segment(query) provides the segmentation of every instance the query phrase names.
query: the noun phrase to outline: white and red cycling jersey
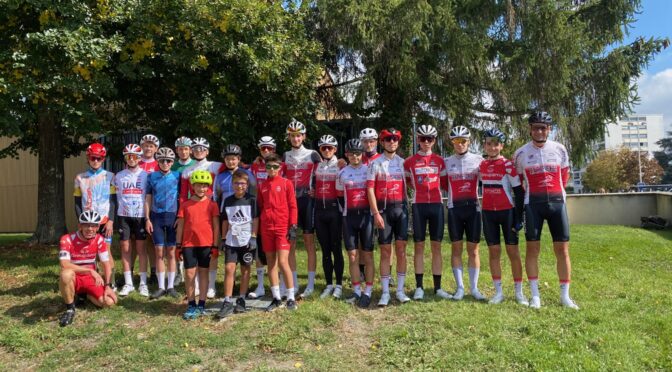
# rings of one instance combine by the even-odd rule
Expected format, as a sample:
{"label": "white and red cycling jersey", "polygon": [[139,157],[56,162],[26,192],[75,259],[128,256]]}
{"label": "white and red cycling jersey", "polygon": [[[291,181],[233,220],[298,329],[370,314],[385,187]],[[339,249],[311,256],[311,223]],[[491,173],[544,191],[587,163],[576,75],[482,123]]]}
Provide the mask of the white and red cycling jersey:
{"label": "white and red cycling jersey", "polygon": [[60,242],[59,260],[70,260],[71,263],[91,269],[96,270],[96,256],[100,259],[101,263],[109,261],[109,251],[107,245],[103,236],[97,233],[92,240],[85,240],[78,232],[70,234],[66,234],[61,237]]}
{"label": "white and red cycling jersey", "polygon": [[114,185],[116,189],[118,206],[116,215],[124,217],[135,217],[139,218],[144,217],[144,207],[148,176],[148,173],[138,166],[135,170],[125,169],[118,173],[114,178]]}
{"label": "white and red cycling jersey", "polygon": [[193,194],[193,190],[190,179],[192,173],[197,170],[206,170],[211,174],[213,182],[209,187],[206,194],[207,196],[212,198],[215,177],[226,168],[224,164],[220,162],[210,161],[206,159],[199,160],[196,161],[191,165],[183,170],[181,174],[180,185],[180,192],[179,201],[182,203],[189,199]]}
{"label": "white and red cycling jersey", "polygon": [[521,185],[518,175],[513,162],[503,157],[496,159],[487,159],[482,161],[480,165],[480,175],[482,186],[482,209],[496,211],[514,208],[513,195],[513,188]]}
{"label": "white and red cycling jersey", "polygon": [[339,197],[344,197],[344,202],[343,215],[347,216],[348,211],[353,211],[358,210],[369,209],[369,204],[366,186],[367,180],[367,165],[362,165],[356,168],[350,165],[348,165],[340,171],[336,180],[336,188]]}
{"label": "white and red cycling jersey", "polygon": [[[258,190],[265,181],[267,180],[268,176],[266,168],[265,160],[261,159],[260,161],[256,161],[251,164],[250,169],[256,180],[257,184],[256,189]],[[281,163],[281,167],[278,174],[280,177],[284,177],[285,173],[285,167],[284,163]]]}
{"label": "white and red cycling jersey", "polygon": [[470,205],[474,205],[478,206],[478,193],[479,167],[484,158],[479,155],[468,152],[462,155],[453,155],[444,159],[448,181],[448,208]]}
{"label": "white and red cycling jersey", "polygon": [[395,153],[391,159],[386,156],[380,156],[371,161],[368,166],[367,181],[367,188],[373,188],[379,210],[384,210],[388,204],[399,204],[406,200],[406,183],[404,175],[404,159]]}
{"label": "white and red cycling jersey", "polygon": [[159,170],[158,163],[158,161],[153,158],[149,159],[147,159],[143,157],[140,161],[138,165],[138,166],[144,170],[148,173],[151,173],[155,171],[155,170]]}
{"label": "white and red cycling jersey", "polygon": [[374,152],[370,154],[367,154],[365,151],[362,155],[362,163],[367,166],[371,164],[371,162],[375,160],[382,156],[382,154],[380,153]]}
{"label": "white and red cycling jersey", "polygon": [[420,151],[405,160],[404,165],[405,175],[408,183],[415,191],[412,203],[442,203],[441,188],[445,189],[447,186],[446,172],[444,160],[439,156],[430,152],[426,154]]}
{"label": "white and red cycling jersey", "polygon": [[517,171],[520,176],[526,182],[525,193],[525,204],[537,203],[560,202],[565,202],[566,195],[564,187],[569,178],[569,159],[566,147],[555,141],[547,140],[541,148],[530,142],[516,151],[514,155],[514,163]]}
{"label": "white and red cycling jersey", "polygon": [[297,198],[308,194],[312,187],[313,176],[316,165],[321,161],[321,156],[314,150],[306,149],[303,145],[297,149],[293,148],[292,150],[285,152],[282,159],[285,164],[285,177],[291,181],[294,187]]}
{"label": "white and red cycling jersey", "polygon": [[321,203],[323,207],[330,205],[337,200],[338,196],[336,188],[336,180],[340,171],[338,164],[338,160],[335,156],[328,160],[322,160],[317,166],[315,170],[315,186],[314,197],[317,205]]}

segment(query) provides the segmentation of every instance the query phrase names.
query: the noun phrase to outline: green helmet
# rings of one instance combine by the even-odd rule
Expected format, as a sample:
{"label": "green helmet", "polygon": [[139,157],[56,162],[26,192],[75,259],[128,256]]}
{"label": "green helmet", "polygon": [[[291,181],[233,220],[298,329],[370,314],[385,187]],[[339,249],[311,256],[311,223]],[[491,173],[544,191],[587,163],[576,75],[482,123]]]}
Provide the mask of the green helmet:
{"label": "green helmet", "polygon": [[190,182],[192,185],[196,183],[201,183],[205,184],[212,185],[212,181],[213,182],[211,173],[205,170],[195,170],[197,171],[193,171],[190,177]]}

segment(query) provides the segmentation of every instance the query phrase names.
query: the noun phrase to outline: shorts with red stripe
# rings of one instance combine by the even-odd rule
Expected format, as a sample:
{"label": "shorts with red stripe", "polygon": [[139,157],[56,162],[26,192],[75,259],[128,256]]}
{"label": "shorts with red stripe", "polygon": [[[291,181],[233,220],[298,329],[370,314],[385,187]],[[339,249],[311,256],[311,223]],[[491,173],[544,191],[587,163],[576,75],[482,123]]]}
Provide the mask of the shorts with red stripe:
{"label": "shorts with red stripe", "polygon": [[105,289],[104,285],[96,285],[95,280],[91,275],[75,275],[75,293],[79,295],[80,294],[84,294],[92,296],[96,299],[100,299],[104,295]]}
{"label": "shorts with red stripe", "polygon": [[262,248],[265,253],[276,252],[280,250],[290,250],[290,244],[287,238],[288,232],[287,230],[263,230],[261,234]]}

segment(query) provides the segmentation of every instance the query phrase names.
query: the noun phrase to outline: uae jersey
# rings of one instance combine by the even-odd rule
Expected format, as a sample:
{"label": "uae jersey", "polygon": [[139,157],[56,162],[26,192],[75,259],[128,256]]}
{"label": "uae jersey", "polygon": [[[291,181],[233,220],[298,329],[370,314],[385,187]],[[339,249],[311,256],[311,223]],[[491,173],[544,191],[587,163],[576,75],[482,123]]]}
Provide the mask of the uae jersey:
{"label": "uae jersey", "polygon": [[125,169],[115,175],[114,184],[117,191],[117,198],[118,204],[117,215],[125,217],[144,217],[144,202],[147,185],[148,173],[138,167],[135,170]]}
{"label": "uae jersey", "polygon": [[409,184],[414,190],[413,203],[442,203],[441,188],[445,189],[447,185],[444,160],[438,155],[431,153],[426,154],[419,152],[405,160],[404,165],[405,175]]}
{"label": "uae jersey", "polygon": [[373,188],[379,210],[384,210],[388,204],[398,204],[406,200],[406,183],[404,175],[404,159],[395,153],[391,159],[384,156],[378,156],[370,162],[367,168],[367,177],[366,188]]}
{"label": "uae jersey", "polygon": [[[193,194],[193,190],[190,181],[191,174],[197,170],[205,170],[210,173],[214,184],[217,175],[225,168],[223,164],[219,162],[210,161],[206,159],[199,160],[201,161],[196,161],[190,166],[186,168],[181,172],[180,189],[180,196],[179,201],[182,203],[188,200]],[[213,194],[213,185],[210,185],[206,193],[207,196],[212,198]]]}
{"label": "uae jersey", "polygon": [[146,194],[152,195],[152,200],[151,211],[155,213],[164,213],[168,212],[172,213],[176,213],[178,208],[178,202],[180,178],[180,173],[176,171],[170,171],[166,174],[159,170],[152,173],[148,176]]}
{"label": "uae jersey", "polygon": [[253,220],[258,217],[259,213],[256,198],[247,192],[243,197],[238,198],[234,195],[230,195],[223,201],[223,205],[221,211],[221,219],[228,221],[229,227],[225,239],[225,244],[231,247],[242,247],[247,246],[251,237],[253,224]]}
{"label": "uae jersey", "polygon": [[152,159],[148,159],[142,158],[138,165],[138,166],[144,170],[148,173],[151,173],[159,169],[158,165],[158,161],[153,158]]}
{"label": "uae jersey", "polygon": [[506,210],[514,208],[513,193],[513,187],[520,186],[521,183],[513,162],[502,157],[498,159],[487,159],[480,163],[479,171],[482,184],[482,209],[491,211]]}
{"label": "uae jersey", "polygon": [[338,164],[338,160],[335,156],[328,160],[322,160],[317,166],[315,172],[315,192],[314,197],[316,201],[316,206],[323,209],[334,206],[337,202],[338,197],[336,187],[336,179],[340,171]]}
{"label": "uae jersey", "polygon": [[95,171],[91,170],[78,174],[75,178],[74,185],[74,197],[82,197],[82,211],[92,210],[97,212],[103,219],[102,223],[105,223],[110,217],[114,218],[114,216],[109,216],[110,210],[110,196],[117,193],[114,183],[114,173],[105,170],[101,168]]}
{"label": "uae jersey", "polygon": [[354,211],[368,209],[370,208],[368,200],[367,191],[366,187],[368,167],[363,164],[356,168],[350,165],[348,165],[340,171],[335,184],[338,196],[344,198],[344,202],[343,215],[347,217],[348,211]]}
{"label": "uae jersey", "polygon": [[316,165],[321,161],[321,157],[316,151],[307,149],[303,145],[300,148],[291,150],[284,153],[283,158],[286,168],[285,173],[285,177],[291,181],[294,187],[297,198],[308,194],[312,187],[313,176]]}
{"label": "uae jersey", "polygon": [[[67,260],[76,265],[91,269],[96,270],[96,256],[101,262],[105,262],[109,261],[109,251],[107,245],[103,236],[97,233],[94,238],[90,240],[85,239],[77,232],[75,233],[63,235],[60,240],[59,260]],[[77,274],[81,276],[86,274]]]}
{"label": "uae jersey", "polygon": [[462,155],[453,155],[444,159],[448,180],[448,208],[470,205],[474,205],[478,206],[478,192],[479,170],[480,163],[484,160],[482,156],[468,152]]}
{"label": "uae jersey", "polygon": [[542,147],[538,147],[531,142],[525,145],[516,151],[514,155],[514,164],[519,175],[523,178],[526,185],[525,190],[525,204],[539,203],[558,202],[564,203],[566,195],[564,187],[568,180],[569,176],[569,160],[566,148],[561,144],[554,141],[548,140]]}

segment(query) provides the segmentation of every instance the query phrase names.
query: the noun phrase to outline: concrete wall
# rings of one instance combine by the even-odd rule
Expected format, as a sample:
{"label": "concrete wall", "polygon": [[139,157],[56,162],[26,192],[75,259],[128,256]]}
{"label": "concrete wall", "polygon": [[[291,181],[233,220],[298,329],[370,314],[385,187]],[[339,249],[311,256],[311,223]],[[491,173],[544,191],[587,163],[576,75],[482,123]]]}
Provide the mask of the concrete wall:
{"label": "concrete wall", "polygon": [[672,221],[672,193],[651,192],[649,193],[628,193],[568,195],[567,204],[570,223],[575,224],[624,225],[638,226],[641,222],[640,217],[645,216],[657,215]]}

